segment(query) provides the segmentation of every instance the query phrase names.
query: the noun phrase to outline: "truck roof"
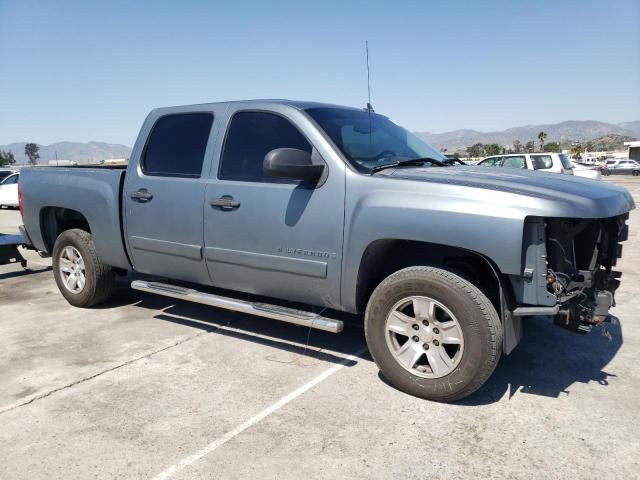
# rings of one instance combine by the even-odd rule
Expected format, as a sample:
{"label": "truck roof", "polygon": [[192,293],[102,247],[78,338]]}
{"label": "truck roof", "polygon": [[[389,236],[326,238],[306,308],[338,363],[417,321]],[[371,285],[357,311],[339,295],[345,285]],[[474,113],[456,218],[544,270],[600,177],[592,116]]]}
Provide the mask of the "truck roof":
{"label": "truck roof", "polygon": [[354,110],[364,110],[353,107],[341,105],[319,102],[282,99],[253,99],[251,100],[239,100],[220,102],[207,102],[199,104],[172,106],[167,106],[154,109],[157,111],[179,107],[180,108],[187,108],[191,106],[196,106],[200,107],[206,105],[213,105],[222,106],[224,105],[245,106],[249,108],[256,104],[261,104],[286,105],[301,110],[312,108],[338,108]]}

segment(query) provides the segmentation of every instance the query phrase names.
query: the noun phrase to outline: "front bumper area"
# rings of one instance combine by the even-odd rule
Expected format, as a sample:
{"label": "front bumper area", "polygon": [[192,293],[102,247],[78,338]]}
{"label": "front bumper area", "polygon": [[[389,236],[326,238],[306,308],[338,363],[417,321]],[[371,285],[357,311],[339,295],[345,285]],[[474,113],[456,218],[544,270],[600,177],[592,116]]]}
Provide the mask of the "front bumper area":
{"label": "front bumper area", "polygon": [[524,229],[522,275],[510,277],[514,300],[511,316],[518,318],[525,316],[545,315],[553,317],[555,325],[586,335],[595,326],[600,325],[608,319],[610,309],[615,306],[615,293],[620,284],[621,272],[612,270],[622,254],[622,244],[628,237],[628,227],[626,221],[629,215],[625,214],[602,219],[528,218]]}

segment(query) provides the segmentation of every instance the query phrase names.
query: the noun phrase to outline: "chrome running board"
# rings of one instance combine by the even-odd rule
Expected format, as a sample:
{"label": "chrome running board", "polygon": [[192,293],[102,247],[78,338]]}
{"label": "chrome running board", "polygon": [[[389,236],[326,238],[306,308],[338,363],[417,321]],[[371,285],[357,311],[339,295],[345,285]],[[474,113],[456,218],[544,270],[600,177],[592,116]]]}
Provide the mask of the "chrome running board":
{"label": "chrome running board", "polygon": [[131,283],[131,288],[137,290],[197,303],[282,321],[334,333],[339,333],[344,329],[342,321],[321,316],[311,312],[263,303],[245,301],[202,292],[192,289],[161,283],[136,280]]}

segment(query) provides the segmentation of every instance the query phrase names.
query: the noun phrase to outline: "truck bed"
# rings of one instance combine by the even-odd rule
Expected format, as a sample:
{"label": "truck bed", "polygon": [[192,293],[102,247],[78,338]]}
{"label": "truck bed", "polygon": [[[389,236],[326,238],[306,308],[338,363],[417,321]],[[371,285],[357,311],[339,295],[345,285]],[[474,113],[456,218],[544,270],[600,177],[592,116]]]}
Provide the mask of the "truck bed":
{"label": "truck bed", "polygon": [[48,227],[45,220],[49,211],[62,208],[76,212],[86,219],[94,239],[97,253],[105,264],[126,269],[130,268],[123,241],[122,228],[122,208],[121,198],[126,170],[124,165],[96,166],[43,166],[22,168],[20,181],[22,195],[23,219],[26,230],[36,249],[51,253],[53,241],[42,234]]}
{"label": "truck bed", "polygon": [[32,168],[60,168],[83,169],[94,169],[117,170],[127,170],[127,164],[85,164],[83,165],[65,165],[61,166],[57,165],[36,166]]}

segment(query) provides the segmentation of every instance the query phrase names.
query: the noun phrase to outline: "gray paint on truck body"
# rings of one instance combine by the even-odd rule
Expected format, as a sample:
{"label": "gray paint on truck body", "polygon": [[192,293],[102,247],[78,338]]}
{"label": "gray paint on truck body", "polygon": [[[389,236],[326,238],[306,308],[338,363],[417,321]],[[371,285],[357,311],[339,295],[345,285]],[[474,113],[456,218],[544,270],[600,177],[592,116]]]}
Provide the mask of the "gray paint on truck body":
{"label": "gray paint on truck body", "polygon": [[23,206],[23,222],[35,247],[42,251],[48,251],[41,230],[41,215],[44,208],[51,207],[61,207],[82,213],[88,221],[98,254],[104,263],[121,268],[130,268],[122,240],[120,225],[120,187],[121,177],[125,174],[124,170],[95,168],[41,167],[29,167],[21,169],[21,187]]}
{"label": "gray paint on truck body", "polygon": [[[478,167],[435,167],[401,168],[371,176],[357,173],[303,109],[324,104],[277,100],[232,102],[156,109],[147,117],[134,147],[126,174],[123,199],[119,200],[120,171],[79,168],[23,168],[21,181],[25,208],[24,223],[36,247],[45,250],[40,227],[40,210],[47,206],[68,207],[83,213],[89,222],[100,258],[107,264],[168,277],[355,312],[359,268],[366,248],[377,240],[392,239],[420,241],[463,248],[486,257],[505,275],[522,276],[524,223],[527,217],[604,218],[622,214],[635,207],[627,190],[597,181],[548,173]],[[227,127],[234,113],[247,110],[272,112],[290,119],[316,150],[313,157],[327,166],[326,180],[316,189],[293,183],[260,183],[217,179],[217,173]],[[145,177],[138,164],[154,121],[165,114],[196,111],[213,112],[215,117],[205,155],[201,178]],[[229,194],[242,203],[238,210],[228,211],[212,208],[208,202]],[[153,191],[154,199],[146,204],[135,204],[128,196],[139,187]],[[129,262],[120,236],[120,207],[124,218],[124,238],[133,266]]]}

